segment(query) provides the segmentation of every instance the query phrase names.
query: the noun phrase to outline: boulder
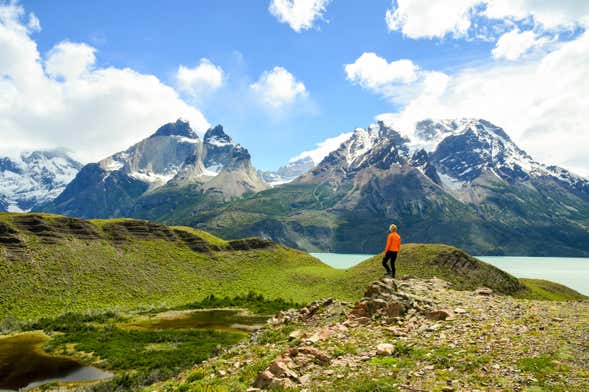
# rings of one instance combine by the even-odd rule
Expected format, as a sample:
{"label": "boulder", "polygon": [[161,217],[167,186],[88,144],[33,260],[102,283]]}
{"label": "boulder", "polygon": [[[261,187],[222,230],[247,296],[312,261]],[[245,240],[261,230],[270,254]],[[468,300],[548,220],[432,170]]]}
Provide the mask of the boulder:
{"label": "boulder", "polygon": [[491,288],[483,287],[479,287],[481,288],[477,288],[474,292],[475,295],[489,296],[490,295],[494,292],[493,291]]}
{"label": "boulder", "polygon": [[377,354],[380,355],[386,356],[387,355],[391,355],[394,353],[395,349],[394,345],[393,345],[389,343],[381,343],[377,345],[376,350]]}
{"label": "boulder", "polygon": [[452,311],[444,309],[439,309],[441,310],[437,310],[431,311],[425,314],[426,318],[430,320],[437,321],[445,320],[449,319],[453,317],[453,315]]}

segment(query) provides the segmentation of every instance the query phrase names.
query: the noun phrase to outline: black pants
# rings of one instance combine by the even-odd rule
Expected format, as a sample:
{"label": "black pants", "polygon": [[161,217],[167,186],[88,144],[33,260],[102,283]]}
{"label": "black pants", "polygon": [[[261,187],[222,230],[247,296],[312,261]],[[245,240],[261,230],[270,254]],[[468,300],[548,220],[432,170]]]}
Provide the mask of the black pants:
{"label": "black pants", "polygon": [[[395,260],[396,262],[398,252],[392,251],[387,251],[384,256],[382,263],[387,272],[387,273],[391,274],[394,279],[396,273]],[[389,268],[388,262],[390,259],[390,266]]]}

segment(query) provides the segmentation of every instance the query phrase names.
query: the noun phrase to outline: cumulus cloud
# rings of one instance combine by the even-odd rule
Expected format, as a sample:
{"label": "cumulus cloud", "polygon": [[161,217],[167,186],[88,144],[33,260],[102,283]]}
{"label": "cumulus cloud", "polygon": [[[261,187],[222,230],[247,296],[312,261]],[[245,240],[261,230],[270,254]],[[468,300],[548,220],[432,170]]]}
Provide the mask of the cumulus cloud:
{"label": "cumulus cloud", "polygon": [[396,31],[400,31],[405,35],[411,38],[440,38],[450,33],[457,37],[466,35],[467,32],[471,25],[471,13],[473,9],[481,0],[397,0],[393,2],[392,8],[386,11],[385,20],[389,29]]}
{"label": "cumulus cloud", "polygon": [[308,96],[308,93],[304,84],[296,79],[294,75],[284,68],[276,65],[272,70],[263,72],[257,82],[250,84],[250,88],[255,95],[260,99],[262,103],[273,109],[279,109],[295,102],[296,99]]}
{"label": "cumulus cloud", "polygon": [[503,58],[509,60],[516,60],[532,48],[545,44],[547,40],[542,38],[537,37],[536,33],[530,30],[522,32],[517,28],[503,34],[498,40],[495,47],[492,51],[493,57],[499,59]]}
{"label": "cumulus cloud", "polygon": [[[393,0],[391,8],[386,11],[385,20],[389,29],[393,31],[400,31],[406,36],[412,38],[441,38],[449,34],[455,37],[486,36],[474,30],[478,29],[484,29],[486,24],[502,24],[523,21],[530,19],[536,27],[547,30],[562,29],[568,29],[589,24],[589,1],[580,0],[541,1],[537,0]],[[480,18],[485,23],[473,23],[474,18]]]}
{"label": "cumulus cloud", "polygon": [[348,80],[366,89],[387,95],[393,94],[396,85],[414,82],[418,77],[419,67],[410,60],[404,59],[389,62],[385,59],[372,52],[365,52],[354,63],[345,65],[345,71]]}
{"label": "cumulus cloud", "polygon": [[346,132],[334,137],[326,139],[323,141],[317,144],[315,149],[305,151],[294,157],[289,162],[293,162],[300,159],[309,158],[316,164],[320,163],[328,154],[336,150],[340,145],[348,140],[353,134],[353,132]]}
{"label": "cumulus cloud", "polygon": [[354,63],[345,65],[346,76],[349,81],[371,92],[381,95],[396,104],[404,105],[409,103],[419,95],[434,95],[445,88],[448,76],[441,72],[424,70],[410,60],[403,59],[390,62],[374,53],[369,52],[361,55]]}
{"label": "cumulus cloud", "polygon": [[176,74],[177,83],[180,90],[194,97],[213,91],[221,87],[224,81],[224,73],[222,68],[214,64],[208,59],[202,58],[197,66],[191,68],[181,65],[179,67]]}
{"label": "cumulus cloud", "polygon": [[277,18],[280,22],[289,24],[292,29],[297,32],[310,29],[312,28],[316,20],[322,19],[330,0],[272,0],[269,6],[270,13]]}
{"label": "cumulus cloud", "polygon": [[205,130],[209,124],[199,110],[183,101],[174,89],[164,84],[156,76],[139,73],[129,68],[95,67],[95,49],[85,44],[66,41],[57,44],[44,57],[39,53],[36,42],[31,38],[31,33],[41,25],[37,22],[31,23],[23,8],[13,3],[0,5],[0,92],[0,137],[3,141],[3,150],[63,147],[76,151],[79,158],[85,161],[94,161],[123,149],[152,133],[158,126],[181,117],[188,119],[196,130]]}
{"label": "cumulus cloud", "polygon": [[589,106],[589,33],[585,32],[572,41],[558,43],[554,50],[537,58],[513,63],[501,64],[494,63],[474,68],[464,69],[449,77],[439,77],[425,84],[418,94],[404,105],[400,112],[384,114],[376,117],[402,129],[410,129],[416,121],[427,117],[440,118],[471,117],[486,119],[504,128],[517,143],[534,157],[542,162],[558,164],[584,175],[589,175],[589,156],[586,151],[589,141],[589,134],[587,130],[586,111]]}
{"label": "cumulus cloud", "polygon": [[65,79],[78,78],[83,74],[90,71],[95,62],[95,48],[83,43],[75,43],[67,41],[63,41],[52,48],[49,52],[45,61],[45,69],[48,75],[55,77],[61,77]]}

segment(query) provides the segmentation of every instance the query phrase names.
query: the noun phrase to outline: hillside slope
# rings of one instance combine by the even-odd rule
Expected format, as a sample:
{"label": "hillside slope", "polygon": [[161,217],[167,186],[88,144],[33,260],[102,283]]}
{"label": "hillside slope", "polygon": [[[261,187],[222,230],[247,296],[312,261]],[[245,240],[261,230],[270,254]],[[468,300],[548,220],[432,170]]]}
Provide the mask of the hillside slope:
{"label": "hillside slope", "polygon": [[[349,270],[334,269],[307,254],[269,241],[256,238],[226,241],[201,231],[184,227],[172,227],[146,221],[128,219],[90,220],[75,219],[56,215],[2,213],[0,220],[0,319],[33,319],[43,316],[54,316],[67,310],[76,312],[117,308],[130,309],[145,306],[175,306],[201,299],[208,295],[231,296],[255,291],[269,298],[282,298],[298,302],[308,302],[314,299],[329,296],[345,300],[354,300],[360,297],[365,284],[383,275],[378,257],[372,258]],[[399,274],[424,277],[439,276],[453,283],[458,289],[488,286],[500,293],[517,295],[526,290],[526,286],[510,275],[478,260],[455,248],[442,245],[409,244],[404,247],[399,260]],[[554,298],[576,298],[562,289],[562,294]],[[534,297],[535,292],[530,291],[528,296]]]}

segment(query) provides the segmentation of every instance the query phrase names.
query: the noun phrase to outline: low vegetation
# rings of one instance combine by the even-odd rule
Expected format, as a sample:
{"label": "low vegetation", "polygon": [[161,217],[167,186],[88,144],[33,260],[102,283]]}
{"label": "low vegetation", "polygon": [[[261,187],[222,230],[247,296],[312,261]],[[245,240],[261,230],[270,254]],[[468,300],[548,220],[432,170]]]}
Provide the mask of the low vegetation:
{"label": "low vegetation", "polygon": [[[118,310],[122,311],[141,308],[169,308],[191,303],[228,297],[243,296],[254,290],[269,299],[283,298],[293,303],[306,303],[320,297],[332,297],[352,301],[360,297],[365,284],[383,275],[379,255],[347,270],[334,269],[305,253],[260,239],[226,241],[195,229],[162,225],[145,221],[122,219],[89,221],[44,214],[5,214],[0,214],[0,303],[0,327],[7,330],[23,321],[58,316],[65,309],[75,312]],[[518,280],[509,274],[480,261],[453,247],[433,244],[409,244],[404,246],[399,258],[398,274],[425,278],[436,276],[448,280],[456,289],[470,289],[480,286],[487,286],[500,293],[540,299],[579,299],[584,297],[561,285],[530,280]]]}

